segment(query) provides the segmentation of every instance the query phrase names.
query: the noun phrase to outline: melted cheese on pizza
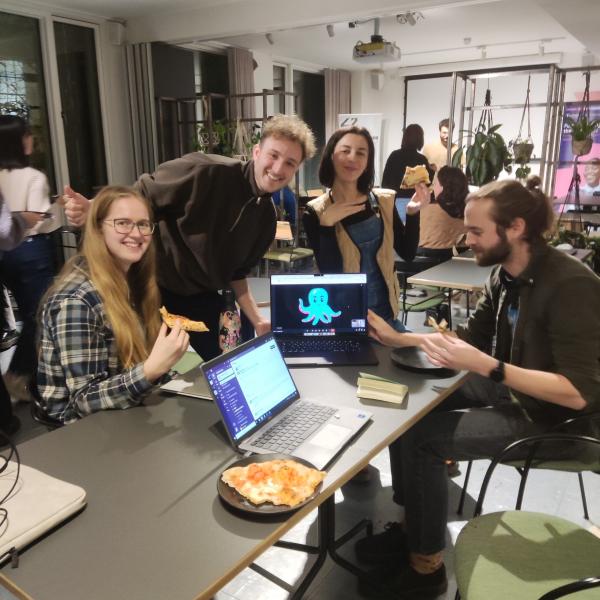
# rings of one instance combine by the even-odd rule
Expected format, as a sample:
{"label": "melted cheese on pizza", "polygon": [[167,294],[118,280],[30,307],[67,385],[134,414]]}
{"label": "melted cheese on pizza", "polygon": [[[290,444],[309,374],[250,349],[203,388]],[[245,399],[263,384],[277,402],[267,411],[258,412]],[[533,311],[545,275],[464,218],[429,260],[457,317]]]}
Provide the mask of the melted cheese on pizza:
{"label": "melted cheese on pizza", "polygon": [[186,331],[203,332],[209,331],[209,330],[203,321],[194,321],[186,317],[169,313],[163,305],[159,311],[163,320],[169,328],[173,328],[177,320],[179,320],[181,328]]}
{"label": "melted cheese on pizza", "polygon": [[269,502],[275,505],[287,505],[292,507],[296,506],[312,495],[325,476],[325,472],[307,467],[293,460],[284,460],[278,459],[261,463],[253,463],[243,467],[233,467],[223,472],[222,480],[251,502],[257,505]]}
{"label": "melted cheese on pizza", "polygon": [[423,183],[430,184],[429,174],[425,166],[426,165],[418,165],[414,167],[407,167],[400,187],[403,189],[412,189],[419,183]]}

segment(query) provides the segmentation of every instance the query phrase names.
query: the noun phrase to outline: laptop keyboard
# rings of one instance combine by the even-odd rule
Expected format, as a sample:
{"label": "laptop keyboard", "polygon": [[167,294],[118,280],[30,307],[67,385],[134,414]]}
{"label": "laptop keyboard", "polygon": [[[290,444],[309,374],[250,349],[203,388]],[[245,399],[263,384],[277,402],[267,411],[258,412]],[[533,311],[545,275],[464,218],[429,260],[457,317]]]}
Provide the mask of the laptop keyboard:
{"label": "laptop keyboard", "polygon": [[283,353],[287,355],[298,353],[304,353],[308,352],[312,353],[345,352],[351,353],[360,351],[362,345],[357,340],[328,338],[285,340],[278,342]]}
{"label": "laptop keyboard", "polygon": [[335,408],[320,405],[308,402],[298,401],[289,409],[285,416],[272,427],[252,441],[253,446],[279,453],[291,453],[319,427],[337,412]]}

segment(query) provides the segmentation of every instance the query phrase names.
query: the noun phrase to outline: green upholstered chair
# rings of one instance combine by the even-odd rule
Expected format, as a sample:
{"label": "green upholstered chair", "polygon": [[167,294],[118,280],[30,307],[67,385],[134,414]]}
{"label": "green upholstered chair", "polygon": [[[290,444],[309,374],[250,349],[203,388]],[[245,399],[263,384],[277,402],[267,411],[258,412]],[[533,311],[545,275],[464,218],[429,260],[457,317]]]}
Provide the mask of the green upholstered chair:
{"label": "green upholstered chair", "polygon": [[[577,473],[583,509],[584,518],[589,521],[589,515],[583,477],[583,471],[600,472],[600,463],[593,461],[586,463],[575,459],[567,460],[557,460],[539,459],[530,464],[531,468],[545,469]],[[582,430],[593,430],[600,431],[600,411],[595,411],[569,419],[557,425],[550,431],[555,432],[577,433]],[[469,480],[473,461],[469,461],[466,472],[457,509],[457,514],[462,515]],[[523,478],[523,460],[508,460],[504,463],[515,467]],[[526,482],[526,476],[522,480],[516,504],[516,509],[521,507],[523,493]]]}
{"label": "green upholstered chair", "polygon": [[475,518],[469,521],[458,536],[455,547],[455,570],[457,585],[457,598],[464,600],[548,600],[561,597],[575,589],[577,600],[600,599],[600,539],[582,527],[560,517],[541,513],[517,510],[496,512],[481,515],[484,498],[494,470],[499,463],[504,463],[516,450],[533,449],[527,456],[523,470],[528,471],[537,451],[546,443],[576,443],[586,448],[585,454],[591,457],[600,454],[600,439],[572,434],[549,433],[520,440],[511,444],[492,461],[485,475],[475,511]]}

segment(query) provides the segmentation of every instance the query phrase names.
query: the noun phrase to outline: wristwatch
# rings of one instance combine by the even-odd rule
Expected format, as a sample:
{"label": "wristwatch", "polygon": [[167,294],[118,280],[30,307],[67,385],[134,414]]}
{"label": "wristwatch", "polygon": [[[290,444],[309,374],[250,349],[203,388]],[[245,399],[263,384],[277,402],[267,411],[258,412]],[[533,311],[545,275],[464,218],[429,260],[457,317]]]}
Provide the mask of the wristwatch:
{"label": "wristwatch", "polygon": [[499,360],[497,365],[489,374],[489,378],[496,383],[500,383],[504,381],[505,377],[505,363]]}

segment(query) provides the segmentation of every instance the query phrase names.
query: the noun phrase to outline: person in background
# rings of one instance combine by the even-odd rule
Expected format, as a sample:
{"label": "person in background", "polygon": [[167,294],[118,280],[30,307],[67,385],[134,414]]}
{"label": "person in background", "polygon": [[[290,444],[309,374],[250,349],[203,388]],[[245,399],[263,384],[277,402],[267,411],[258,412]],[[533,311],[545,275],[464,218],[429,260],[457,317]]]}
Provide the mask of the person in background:
{"label": "person in background", "polygon": [[419,184],[420,192],[408,203],[406,227],[402,222],[395,208],[395,193],[390,190],[374,190],[374,143],[367,129],[357,126],[339,129],[333,133],[324,149],[319,169],[320,184],[330,188],[328,192],[309,202],[302,218],[309,245],[313,249],[318,267],[321,273],[360,272],[368,275],[368,307],[400,331],[406,330],[398,318],[400,289],[394,266],[394,249],[404,260],[413,260],[416,251],[419,233],[419,211],[429,200],[427,185]]}
{"label": "person in background", "polygon": [[[40,222],[26,232],[26,238],[15,248],[5,253],[0,262],[0,269],[3,282],[14,296],[23,326],[5,378],[6,385],[12,397],[19,400],[31,400],[34,388],[34,379],[36,360],[35,340],[36,332],[36,314],[41,297],[52,282],[55,272],[55,250],[50,232],[58,226],[51,218]],[[11,212],[33,211],[49,214],[51,206],[48,182],[45,174],[29,166],[29,158],[33,150],[33,138],[28,125],[21,117],[13,115],[0,115],[0,187]]]}
{"label": "person in background", "polygon": [[452,258],[454,248],[465,233],[464,219],[465,201],[468,194],[468,184],[466,176],[459,168],[444,166],[438,172],[432,186],[432,192],[433,198],[430,204],[424,207],[421,212],[420,240],[417,255],[435,259],[438,262],[443,262]]}
{"label": "person in background", "polygon": [[[311,158],[315,151],[314,137],[309,127],[296,116],[277,115],[265,123],[259,143],[254,146],[251,160],[245,163],[226,157],[195,152],[160,165],[153,174],[143,174],[136,185],[137,190],[151,202],[158,224],[157,247],[157,271],[162,300],[169,312],[205,322],[209,332],[191,334],[191,345],[206,361],[221,353],[219,345],[219,318],[223,302],[219,290],[233,288],[238,303],[258,335],[270,330],[270,322],[262,316],[249,289],[246,276],[255,267],[274,240],[277,216],[271,195],[289,183],[305,158]],[[81,226],[90,201],[67,187],[65,195],[65,213],[70,224]]]}
{"label": "person in background", "polygon": [[288,185],[277,191],[272,194],[273,201],[278,213],[278,220],[287,220],[293,227],[296,223],[296,198],[294,193]]}
{"label": "person in background", "polygon": [[[26,232],[42,220],[42,215],[30,212],[24,212],[11,214],[0,190],[0,258],[2,251],[10,250],[19,245],[25,236]],[[20,420],[13,413],[11,399],[3,378],[0,374],[0,429],[9,436],[17,432],[20,427]],[[4,329],[6,325],[5,320],[5,310],[0,310],[0,329]],[[0,288],[2,282],[0,271]]]}
{"label": "person in background", "polygon": [[38,383],[41,409],[52,419],[60,423],[69,423],[97,411],[107,409],[124,409],[141,404],[146,395],[167,379],[169,370],[183,356],[188,346],[190,336],[176,324],[169,332],[159,316],[160,299],[155,274],[155,252],[152,240],[154,225],[148,201],[132,189],[123,187],[106,187],[98,194],[89,211],[81,250],[65,264],[56,281],[46,294],[39,316],[40,329]]}
{"label": "person in background", "polygon": [[[439,138],[437,141],[428,143],[423,147],[423,153],[427,158],[433,170],[437,172],[444,166],[448,164],[449,119],[445,118],[439,122]],[[452,156],[457,151],[457,144],[452,144],[451,149]]]}
{"label": "person in background", "polygon": [[[530,178],[527,188],[514,179],[489,183],[468,197],[465,212],[467,242],[480,266],[495,266],[486,282],[482,297],[468,322],[454,333],[421,334],[419,344],[434,365],[473,374],[465,384],[389,446],[394,500],[404,507],[404,525],[389,526],[385,532],[359,540],[355,548],[360,561],[384,565],[359,580],[360,591],[368,598],[412,597],[419,598],[434,597],[446,591],[447,581],[443,560],[448,510],[448,484],[445,460],[449,455],[458,460],[491,458],[515,440],[546,431],[572,417],[600,409],[600,278],[581,262],[548,245],[543,235],[552,226],[554,217],[547,197],[539,190],[540,178]],[[419,334],[399,334],[374,314],[368,315],[371,336],[390,347],[412,345]],[[598,428],[591,425],[589,434],[598,437]]]}
{"label": "person in background", "polygon": [[418,165],[424,165],[429,172],[430,180],[433,176],[433,172],[426,157],[420,151],[424,143],[424,132],[420,125],[416,124],[411,124],[406,127],[402,137],[401,148],[392,152],[387,159],[382,180],[382,187],[393,190],[397,197],[411,199],[416,189],[403,189],[400,187],[406,171],[406,167],[414,167]]}

